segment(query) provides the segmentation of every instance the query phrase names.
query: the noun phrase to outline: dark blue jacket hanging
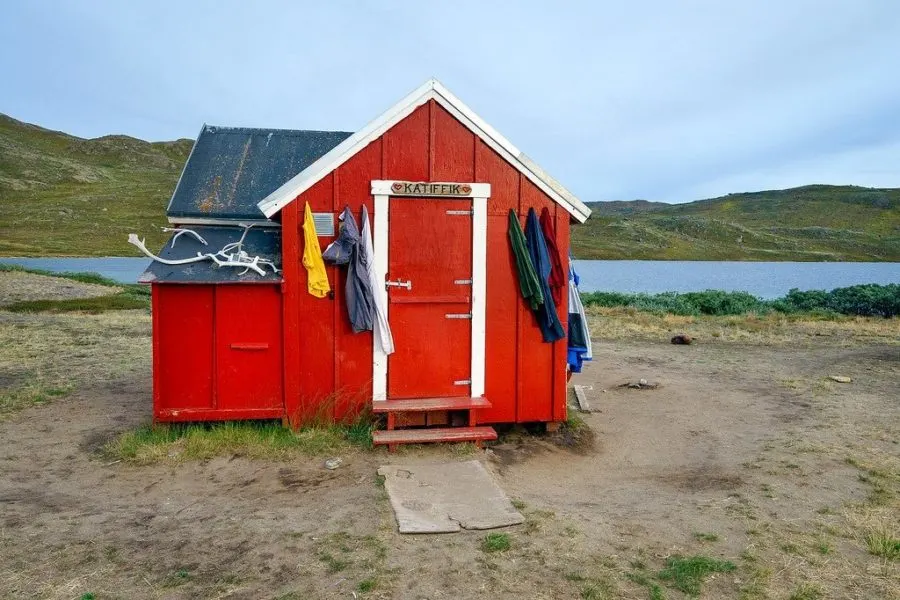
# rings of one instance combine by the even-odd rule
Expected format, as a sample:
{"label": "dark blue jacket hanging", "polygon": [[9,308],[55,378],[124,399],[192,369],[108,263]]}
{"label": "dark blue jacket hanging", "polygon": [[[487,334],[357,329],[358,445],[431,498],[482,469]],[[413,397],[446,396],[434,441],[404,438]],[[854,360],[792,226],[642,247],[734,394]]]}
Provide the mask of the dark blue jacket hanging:
{"label": "dark blue jacket hanging", "polygon": [[552,267],[545,239],[535,210],[530,208],[526,222],[525,233],[528,251],[539,279],[544,298],[544,302],[534,311],[545,342],[555,342],[567,336],[558,317],[555,303],[548,282]]}

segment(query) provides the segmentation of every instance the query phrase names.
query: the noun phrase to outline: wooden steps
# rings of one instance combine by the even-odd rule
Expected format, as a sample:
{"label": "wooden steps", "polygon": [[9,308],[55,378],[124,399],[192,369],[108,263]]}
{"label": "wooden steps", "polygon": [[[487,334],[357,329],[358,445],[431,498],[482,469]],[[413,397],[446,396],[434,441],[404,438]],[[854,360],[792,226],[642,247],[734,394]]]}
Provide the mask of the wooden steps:
{"label": "wooden steps", "polygon": [[374,413],[406,412],[417,411],[465,410],[490,408],[491,404],[486,398],[450,397],[445,398],[439,397],[437,398],[420,398],[380,401],[372,403]]}
{"label": "wooden steps", "polygon": [[[372,408],[373,412],[387,415],[386,424],[387,430],[373,431],[373,444],[378,445],[387,445],[390,451],[394,451],[399,444],[435,443],[440,442],[475,442],[479,447],[482,441],[498,439],[493,427],[483,426],[476,426],[476,410],[490,408],[491,404],[487,399],[480,397],[430,397],[421,398],[399,399],[373,402]],[[432,425],[429,427],[414,427],[398,428],[404,425]],[[443,427],[434,427],[433,425],[449,425],[457,426]]]}
{"label": "wooden steps", "polygon": [[373,432],[373,444],[378,445],[414,444],[444,442],[476,442],[493,440],[497,439],[497,432],[490,426],[469,427],[427,428],[421,429],[401,429],[389,431],[379,430]]}

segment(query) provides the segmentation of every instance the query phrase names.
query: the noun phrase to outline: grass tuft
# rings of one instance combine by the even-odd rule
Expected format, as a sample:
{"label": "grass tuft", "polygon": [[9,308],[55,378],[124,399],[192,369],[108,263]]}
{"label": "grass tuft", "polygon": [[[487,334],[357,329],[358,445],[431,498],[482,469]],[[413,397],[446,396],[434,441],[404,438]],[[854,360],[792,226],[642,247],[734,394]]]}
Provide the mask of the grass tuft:
{"label": "grass tuft", "polygon": [[352,425],[342,426],[320,426],[303,428],[296,432],[278,422],[266,421],[252,421],[219,423],[146,425],[125,433],[106,445],[104,452],[109,457],[139,464],[148,464],[170,460],[186,460],[206,459],[223,455],[238,455],[256,459],[272,459],[283,460],[299,454],[320,455],[346,449],[355,446],[370,447],[372,423],[360,421]]}
{"label": "grass tuft", "polygon": [[736,567],[732,562],[719,560],[703,556],[697,556],[685,557],[675,556],[668,559],[666,569],[660,571],[657,575],[660,580],[671,581],[674,587],[683,593],[696,596],[700,594],[702,584],[709,575],[716,573],[722,573],[734,571]]}
{"label": "grass tuft", "polygon": [[818,600],[823,597],[823,591],[817,586],[803,583],[799,585],[791,594],[788,598],[788,600]]}
{"label": "grass tuft", "polygon": [[714,533],[694,532],[693,537],[699,541],[710,542],[715,542],[720,540],[719,536]]}
{"label": "grass tuft", "polygon": [[874,555],[890,560],[900,560],[900,539],[885,530],[880,531],[874,531],[867,534],[865,539],[869,552]]}
{"label": "grass tuft", "polygon": [[511,546],[511,541],[509,535],[504,533],[490,533],[483,538],[481,545],[481,550],[486,553],[500,552],[509,550]]}

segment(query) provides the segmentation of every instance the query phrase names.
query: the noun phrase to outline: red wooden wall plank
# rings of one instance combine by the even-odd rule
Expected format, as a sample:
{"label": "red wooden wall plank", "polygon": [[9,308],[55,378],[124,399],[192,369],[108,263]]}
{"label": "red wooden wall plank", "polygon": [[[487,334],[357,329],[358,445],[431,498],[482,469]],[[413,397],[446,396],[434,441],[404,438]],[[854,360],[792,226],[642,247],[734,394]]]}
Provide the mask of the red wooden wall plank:
{"label": "red wooden wall plank", "polygon": [[[339,420],[352,420],[371,403],[372,386],[372,356],[373,338],[371,332],[354,333],[351,326],[344,293],[346,286],[347,268],[337,268],[336,278],[338,282],[334,306],[335,363],[334,368],[334,419]],[[382,167],[382,140],[378,139],[369,145],[335,171],[334,205],[336,213],[340,213],[346,206],[350,207],[359,227],[361,228],[361,207],[366,204],[369,214],[371,227],[374,216],[374,206],[371,194],[371,180],[380,178]]]}
{"label": "red wooden wall plank", "polygon": [[[565,421],[567,417],[567,411],[568,387],[566,379],[567,347],[567,338],[554,342],[553,375],[553,421]],[[568,255],[570,228],[570,214],[560,207],[556,206],[555,226],[556,230],[556,239],[563,269],[568,278]],[[561,304],[557,307],[558,315],[563,326],[563,330],[567,332],[568,306],[568,288],[566,287],[563,291]]]}
{"label": "red wooden wall plank", "polygon": [[295,200],[284,208],[280,213],[282,221],[282,247],[283,281],[282,285],[283,335],[283,386],[285,417],[292,425],[297,426],[302,421],[301,386],[305,380],[300,376],[301,352],[300,328],[301,320],[299,305],[301,284],[306,285],[305,272],[301,281],[299,226],[300,220],[299,215],[303,205],[300,200]]}
{"label": "red wooden wall plank", "polygon": [[151,308],[152,330],[152,348],[153,388],[152,393],[154,412],[154,421],[156,418],[156,407],[161,406],[161,388],[162,378],[161,364],[160,327],[160,297],[161,291],[159,285],[153,284],[151,287]]}
{"label": "red wooden wall plank", "polygon": [[[525,308],[525,314],[521,315],[520,328],[519,353],[522,358],[519,376],[521,384],[517,417],[518,422],[541,421],[548,421],[552,419],[553,377],[553,345],[543,342],[541,332],[534,314],[529,308]],[[520,179],[520,202],[522,223],[524,223],[529,208],[534,207],[539,216],[542,207],[549,204],[551,211],[556,207],[536,186],[522,175]],[[525,307],[524,301],[520,299],[520,305]]]}
{"label": "red wooden wall plank", "polygon": [[482,142],[478,139],[475,150],[475,181],[492,183],[491,197],[488,201],[487,240],[487,271],[485,396],[491,402],[492,408],[478,411],[478,422],[491,423],[515,422],[518,391],[518,354],[517,333],[520,296],[514,259],[508,237],[508,208],[518,208],[519,173]]}
{"label": "red wooden wall plank", "polygon": [[428,103],[416,109],[407,117],[395,125],[383,135],[384,151],[384,179],[419,181],[427,180],[429,175],[429,116]]}
{"label": "red wooden wall plank", "polygon": [[491,183],[491,196],[488,201],[488,215],[494,215],[507,217],[509,209],[519,210],[519,172],[508,163],[481,140],[477,138],[475,146],[475,162],[476,168],[474,181]]}
{"label": "red wooden wall plank", "polygon": [[430,154],[433,164],[432,181],[474,182],[474,167],[475,157],[474,134],[441,106],[431,101],[434,129],[432,137],[433,141],[433,147]]}
{"label": "red wooden wall plank", "polygon": [[209,285],[156,285],[156,301],[153,308],[157,314],[155,335],[158,339],[158,402],[154,407],[154,415],[161,418],[164,411],[186,409],[210,409],[215,407],[213,392],[214,287]]}
{"label": "red wooden wall plank", "polygon": [[[299,271],[298,299],[295,312],[300,325],[297,338],[298,350],[297,376],[299,380],[298,399],[298,410],[305,421],[332,418],[335,362],[334,347],[335,342],[334,329],[335,312],[337,302],[335,297],[318,298],[309,294],[307,289],[308,279],[306,270],[301,263]],[[309,202],[312,210],[330,212],[334,209],[333,178],[329,176],[314,185],[295,202],[302,211],[305,202]],[[305,243],[302,232],[302,216],[295,227],[299,240],[295,261],[300,262]],[[325,268],[333,291],[337,286],[337,268],[330,266]],[[316,236],[320,249],[324,249],[335,237]]]}

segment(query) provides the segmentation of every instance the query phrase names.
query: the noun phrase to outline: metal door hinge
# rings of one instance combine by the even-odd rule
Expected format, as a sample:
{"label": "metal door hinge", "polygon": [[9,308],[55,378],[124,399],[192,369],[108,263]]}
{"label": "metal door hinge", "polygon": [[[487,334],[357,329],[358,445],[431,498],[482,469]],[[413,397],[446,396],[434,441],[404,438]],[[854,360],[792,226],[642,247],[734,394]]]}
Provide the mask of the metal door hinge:
{"label": "metal door hinge", "polygon": [[447,215],[462,216],[470,216],[474,214],[474,210],[447,210],[446,213]]}
{"label": "metal door hinge", "polygon": [[454,381],[454,385],[459,386],[463,386],[472,384],[470,379],[465,379],[463,380],[458,380]]}
{"label": "metal door hinge", "polygon": [[456,285],[470,285],[473,283],[471,279],[457,279],[452,282]]}
{"label": "metal door hinge", "polygon": [[472,319],[472,313],[446,313],[444,318],[451,319]]}

